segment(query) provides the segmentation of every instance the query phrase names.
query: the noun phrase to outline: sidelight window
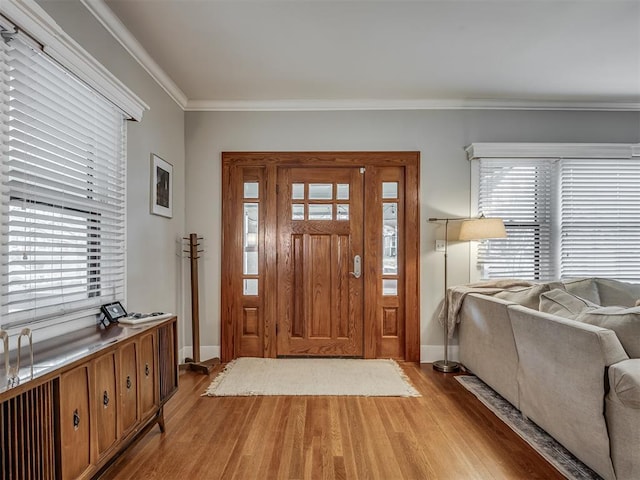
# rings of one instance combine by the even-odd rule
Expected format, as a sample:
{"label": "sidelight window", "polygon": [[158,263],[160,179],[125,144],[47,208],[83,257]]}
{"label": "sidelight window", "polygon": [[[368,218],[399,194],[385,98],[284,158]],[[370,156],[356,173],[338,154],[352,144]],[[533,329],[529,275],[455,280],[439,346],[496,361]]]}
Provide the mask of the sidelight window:
{"label": "sidelight window", "polygon": [[[249,296],[254,296],[258,295],[259,279],[258,280],[259,270],[259,213],[260,209],[259,196],[259,182],[244,182],[243,225],[243,294]],[[245,201],[247,200],[257,200],[255,201]]]}
{"label": "sidelight window", "polygon": [[[384,278],[382,280],[382,289],[383,295],[390,296],[394,296],[398,294],[398,222],[398,202],[386,201],[382,203],[382,273]],[[386,200],[398,199],[398,182],[382,182],[382,198]]]}

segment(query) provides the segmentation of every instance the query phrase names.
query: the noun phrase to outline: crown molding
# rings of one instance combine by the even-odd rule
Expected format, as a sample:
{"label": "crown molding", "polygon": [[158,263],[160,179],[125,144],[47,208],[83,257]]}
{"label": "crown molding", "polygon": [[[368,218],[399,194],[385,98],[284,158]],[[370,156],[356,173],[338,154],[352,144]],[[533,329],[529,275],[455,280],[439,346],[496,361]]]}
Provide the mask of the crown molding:
{"label": "crown molding", "polygon": [[583,111],[640,111],[640,102],[587,102],[482,99],[410,99],[406,100],[388,99],[373,100],[369,99],[359,100],[239,100],[233,101],[191,100],[187,101],[185,110],[190,111],[319,111],[354,110],[542,110]]}
{"label": "crown molding", "polygon": [[107,6],[103,0],[80,0],[88,10],[123,47],[143,68],[165,91],[184,111],[188,99],[184,93],[170,77],[166,74],[108,6]]}
{"label": "crown molding", "polygon": [[476,160],[482,158],[521,158],[525,159],[538,158],[577,158],[616,159],[630,159],[636,153],[640,153],[640,144],[594,143],[474,143],[465,148],[469,160]]}
{"label": "crown molding", "polygon": [[144,111],[150,109],[147,105],[65,32],[46,11],[33,0],[0,0],[0,13],[21,30],[42,46],[42,50],[121,109],[135,120],[141,120]]}

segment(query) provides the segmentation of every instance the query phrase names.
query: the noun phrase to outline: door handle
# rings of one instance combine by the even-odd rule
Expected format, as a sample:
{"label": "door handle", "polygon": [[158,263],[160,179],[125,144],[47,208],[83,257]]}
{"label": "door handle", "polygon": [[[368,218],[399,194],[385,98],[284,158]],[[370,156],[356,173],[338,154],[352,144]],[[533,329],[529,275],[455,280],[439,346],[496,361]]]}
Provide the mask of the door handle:
{"label": "door handle", "polygon": [[361,277],[361,259],[360,255],[356,255],[354,256],[353,265],[353,272],[349,273],[354,276],[357,279]]}

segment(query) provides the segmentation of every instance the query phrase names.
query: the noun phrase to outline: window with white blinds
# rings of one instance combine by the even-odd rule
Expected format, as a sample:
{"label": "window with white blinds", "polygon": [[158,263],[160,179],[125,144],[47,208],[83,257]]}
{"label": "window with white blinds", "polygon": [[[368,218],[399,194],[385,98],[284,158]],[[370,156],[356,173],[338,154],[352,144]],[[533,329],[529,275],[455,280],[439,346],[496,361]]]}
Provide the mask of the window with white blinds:
{"label": "window with white blinds", "polygon": [[36,48],[32,48],[29,40],[18,35],[0,42],[0,128],[2,231],[0,324],[3,328],[83,310],[94,311],[97,306],[124,297],[125,247],[125,118],[121,111],[65,70]]}
{"label": "window with white blinds", "polygon": [[556,166],[554,161],[547,160],[481,159],[480,164],[478,203],[479,212],[488,217],[503,218],[508,238],[483,241],[478,247],[478,261],[483,278],[519,278],[537,280],[545,280],[553,277],[553,258],[551,244],[552,222],[552,202]]}
{"label": "window with white blinds", "polygon": [[636,282],[640,282],[640,157],[627,158],[479,158],[478,211],[486,216],[504,218],[508,238],[485,241],[478,246],[478,263],[482,279],[509,277],[536,280],[543,280],[596,276]]}
{"label": "window with white blinds", "polygon": [[640,281],[640,158],[626,159],[565,159],[561,161],[560,173],[561,181],[561,277],[594,276],[607,277],[631,281]]}

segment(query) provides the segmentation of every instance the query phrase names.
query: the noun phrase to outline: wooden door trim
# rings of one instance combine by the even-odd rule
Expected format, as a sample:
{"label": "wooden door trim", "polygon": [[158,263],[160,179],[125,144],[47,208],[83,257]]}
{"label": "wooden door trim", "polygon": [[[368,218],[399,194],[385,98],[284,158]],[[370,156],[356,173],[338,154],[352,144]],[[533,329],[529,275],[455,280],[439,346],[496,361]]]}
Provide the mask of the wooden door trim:
{"label": "wooden door trim", "polygon": [[[237,180],[241,167],[262,167],[266,198],[262,216],[264,225],[261,243],[265,253],[263,284],[277,285],[276,259],[277,233],[276,202],[277,167],[293,166],[334,167],[371,167],[400,166],[405,168],[405,228],[403,245],[405,250],[404,264],[405,320],[405,361],[419,361],[420,314],[419,307],[419,241],[419,173],[420,153],[415,151],[364,152],[222,152],[222,262],[221,285],[221,356],[223,361],[229,361],[236,357],[237,343],[234,320],[238,314],[239,305],[234,290],[241,276],[237,266],[237,255],[230,255],[227,251],[240,242],[237,233],[237,220],[233,218],[233,202],[238,200]],[[262,356],[267,357],[276,357],[276,320],[277,316],[275,295],[265,297],[263,306],[263,342]],[[365,358],[376,358],[376,315],[365,302],[364,326],[365,348]]]}
{"label": "wooden door trim", "polygon": [[405,188],[405,239],[405,313],[405,354],[407,361],[420,362],[420,307],[419,303],[420,295],[420,242],[419,187],[420,171],[419,152],[417,152],[414,161],[405,163],[405,186],[414,188]]}
{"label": "wooden door trim", "polygon": [[418,168],[420,152],[410,151],[384,151],[368,152],[361,152],[222,152],[222,166],[224,171],[225,166],[266,166],[270,165],[285,166],[344,166],[348,167],[363,166],[405,166],[413,164]]}

